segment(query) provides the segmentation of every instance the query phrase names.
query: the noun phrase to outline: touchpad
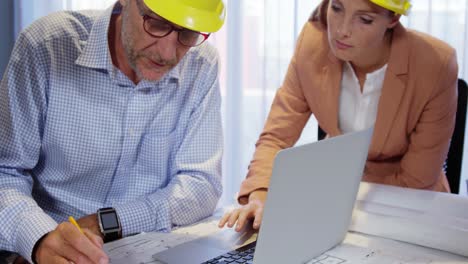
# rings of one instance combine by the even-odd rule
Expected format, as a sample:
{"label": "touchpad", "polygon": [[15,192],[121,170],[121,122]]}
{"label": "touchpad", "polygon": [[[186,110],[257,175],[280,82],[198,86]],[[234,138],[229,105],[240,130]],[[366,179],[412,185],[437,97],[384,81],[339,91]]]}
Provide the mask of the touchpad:
{"label": "touchpad", "polygon": [[256,233],[253,229],[246,228],[240,232],[236,232],[231,229],[225,229],[212,235],[196,239],[173,247],[159,253],[153,255],[154,259],[167,264],[188,264],[201,263],[224,254],[230,251],[252,242],[256,240]]}
{"label": "touchpad", "polygon": [[187,264],[202,263],[206,261],[221,255],[222,255],[230,250],[225,250],[197,243],[187,242],[164,251],[153,255],[154,259],[164,263],[171,264]]}

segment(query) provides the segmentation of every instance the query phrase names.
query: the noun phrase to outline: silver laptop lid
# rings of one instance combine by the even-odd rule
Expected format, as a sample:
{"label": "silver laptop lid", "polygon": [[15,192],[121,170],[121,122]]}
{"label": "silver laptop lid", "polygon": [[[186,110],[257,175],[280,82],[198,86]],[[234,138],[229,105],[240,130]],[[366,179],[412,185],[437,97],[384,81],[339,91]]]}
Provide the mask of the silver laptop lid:
{"label": "silver laptop lid", "polygon": [[287,263],[305,263],[341,242],[346,234],[350,221],[353,208],[366,160],[372,133],[372,129],[348,134],[280,151],[275,158],[272,175],[261,228],[257,242],[254,258],[254,264]]}

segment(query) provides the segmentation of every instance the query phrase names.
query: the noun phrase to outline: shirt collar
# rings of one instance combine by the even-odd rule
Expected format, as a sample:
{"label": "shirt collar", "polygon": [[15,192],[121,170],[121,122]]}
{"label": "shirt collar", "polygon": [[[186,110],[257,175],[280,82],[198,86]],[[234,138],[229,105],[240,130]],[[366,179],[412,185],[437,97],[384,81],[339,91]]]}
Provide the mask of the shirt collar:
{"label": "shirt collar", "polygon": [[113,6],[105,10],[102,14],[98,16],[92,27],[87,41],[84,45],[84,47],[81,54],[75,62],[77,64],[85,67],[97,69],[108,70],[108,72],[111,72],[112,66],[112,62],[108,45],[108,30],[111,16],[115,8],[116,10],[121,5],[117,3]]}
{"label": "shirt collar", "polygon": [[[118,2],[104,11],[96,20],[91,29],[87,42],[85,42],[82,52],[75,62],[77,64],[86,67],[101,70],[107,70],[110,74],[114,69],[110,53],[108,39],[108,32],[112,14],[120,13],[122,6]],[[180,65],[183,59],[159,81],[152,82],[145,81],[151,83],[155,83],[166,80],[174,79],[179,80],[181,68]]]}

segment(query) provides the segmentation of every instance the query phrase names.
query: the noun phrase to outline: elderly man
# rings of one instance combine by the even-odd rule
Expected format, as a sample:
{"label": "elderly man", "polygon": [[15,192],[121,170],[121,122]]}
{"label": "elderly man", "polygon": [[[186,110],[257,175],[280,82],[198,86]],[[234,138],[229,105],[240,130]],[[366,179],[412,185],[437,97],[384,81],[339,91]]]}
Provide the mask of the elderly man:
{"label": "elderly man", "polygon": [[[189,224],[208,216],[212,213],[222,192],[221,181],[222,133],[220,115],[220,97],[218,79],[218,61],[216,51],[204,41],[224,24],[225,8],[222,0],[119,0],[114,6],[106,11],[61,12],[42,18],[23,31],[18,38],[0,88],[0,249],[18,253],[31,263],[108,263],[108,258],[102,248],[102,243],[144,231],[169,231],[173,226]],[[83,232],[67,221],[69,216],[77,217]]]}

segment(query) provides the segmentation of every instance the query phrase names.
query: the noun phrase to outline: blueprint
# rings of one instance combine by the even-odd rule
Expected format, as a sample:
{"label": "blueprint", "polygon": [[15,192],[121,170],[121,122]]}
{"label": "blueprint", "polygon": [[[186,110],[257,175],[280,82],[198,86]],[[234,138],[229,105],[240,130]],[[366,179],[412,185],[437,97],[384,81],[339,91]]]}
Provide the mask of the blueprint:
{"label": "blueprint", "polygon": [[110,258],[112,264],[126,264],[133,263],[137,264],[158,263],[152,259],[152,255],[172,247],[191,240],[212,234],[220,230],[217,226],[218,221],[213,219],[208,219],[201,223],[191,226],[178,229],[170,233],[156,233],[158,232],[144,233],[129,237],[109,243],[105,244],[105,250]]}
{"label": "blueprint", "polygon": [[350,226],[350,230],[358,232],[406,242],[450,252],[468,257],[468,198],[452,194],[405,188],[377,184],[361,183],[356,203],[353,212],[352,222]]}
{"label": "blueprint", "polygon": [[349,232],[342,243],[334,248],[311,261],[307,264],[336,264],[340,263],[351,264],[393,264],[397,263],[402,264],[429,264],[468,263],[468,258],[441,251],[401,242],[357,233]]}
{"label": "blueprint", "polygon": [[[447,264],[468,263],[468,258],[441,251],[383,238],[353,232],[349,232],[344,240],[341,244],[312,260],[308,264],[396,264],[408,264],[412,263],[417,264],[433,264],[442,263]],[[152,259],[152,255],[174,246],[202,236],[213,234],[219,231],[216,219],[193,226],[177,230],[171,233],[145,233],[110,243],[105,245],[105,248],[110,257],[112,264],[126,264],[130,263],[143,264],[161,264]]]}

